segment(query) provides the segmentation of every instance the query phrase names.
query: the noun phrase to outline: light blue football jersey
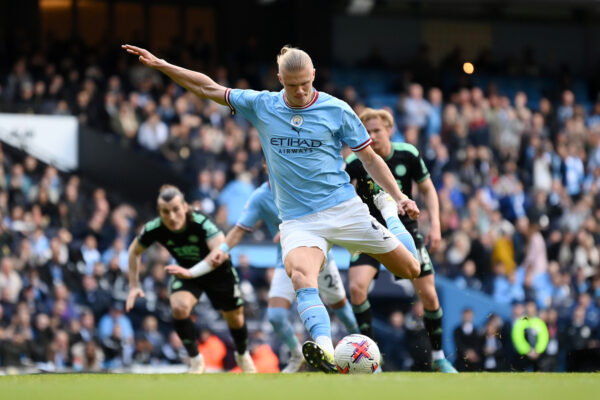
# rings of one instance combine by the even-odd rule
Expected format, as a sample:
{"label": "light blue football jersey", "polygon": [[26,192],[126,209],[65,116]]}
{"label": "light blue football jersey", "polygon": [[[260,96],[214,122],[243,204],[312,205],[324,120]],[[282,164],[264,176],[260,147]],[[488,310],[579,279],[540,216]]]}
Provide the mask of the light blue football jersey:
{"label": "light blue football jersey", "polygon": [[315,213],[337,205],[353,197],[356,193],[343,166],[343,160],[340,152],[344,141],[353,151],[362,150],[371,143],[370,137],[358,117],[348,104],[326,93],[316,91],[313,100],[305,106],[296,108],[288,105],[283,97],[284,91],[275,92],[234,89],[226,89],[225,100],[234,112],[238,112],[252,123],[258,131],[269,171],[269,175],[274,197],[281,219],[288,220]]}

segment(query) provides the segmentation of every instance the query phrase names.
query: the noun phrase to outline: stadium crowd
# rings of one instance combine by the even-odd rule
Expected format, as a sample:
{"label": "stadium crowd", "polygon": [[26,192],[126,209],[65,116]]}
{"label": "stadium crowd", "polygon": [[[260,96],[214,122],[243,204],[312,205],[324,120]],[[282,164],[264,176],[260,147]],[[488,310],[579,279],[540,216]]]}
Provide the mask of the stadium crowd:
{"label": "stadium crowd", "polygon": [[[445,327],[454,332],[458,370],[580,370],[600,368],[600,102],[587,109],[567,87],[557,98],[544,97],[532,107],[524,91],[509,99],[500,87],[464,85],[444,92],[436,85],[413,82],[404,86],[395,103],[388,106],[397,119],[396,139],[417,145],[438,191],[443,243],[432,256],[437,273],[453,279],[458,287],[484,292],[496,301],[513,307],[513,322],[491,315],[484,326],[473,326],[473,312],[465,309],[461,325]],[[183,363],[186,351],[172,329],[164,267],[171,256],[162,248],[153,248],[144,257],[142,274],[146,296],[129,315],[124,313],[123,303],[127,296],[127,247],[148,215],[140,215],[135,205],[114,202],[106,189],[92,185],[84,176],[60,173],[56,168],[5,146],[0,156],[0,367],[36,367],[54,371],[69,369],[91,371],[142,364],[163,365]],[[74,115],[80,124],[97,129],[126,146],[161,160],[194,182],[186,200],[213,217],[225,232],[234,224],[251,190],[266,179],[261,167],[262,153],[256,130],[225,107],[198,99],[150,70],[126,61],[126,57],[86,52],[76,46],[67,52],[33,51],[27,56],[15,57],[0,82],[0,112],[64,115]],[[428,356],[420,303],[390,313],[388,322],[376,326],[376,337],[385,356],[385,370],[424,369]],[[273,356],[264,345],[269,343],[279,356],[280,349],[270,336],[264,313],[270,271],[251,267],[243,256],[236,264],[243,281],[254,352],[272,369]],[[233,365],[232,344],[214,334],[227,328],[205,300],[196,316],[203,346],[219,354],[212,369],[228,369]],[[514,321],[523,316],[542,318],[549,330],[549,344],[543,353],[519,354],[509,332]],[[260,75],[256,64],[246,63],[231,81],[226,67],[215,68],[220,85],[280,90],[274,71],[268,70]],[[325,80],[315,85],[347,101],[358,112],[370,103],[351,87],[339,88]],[[200,65],[200,44],[175,53],[189,66]],[[427,215],[423,212],[421,225],[427,231]],[[334,324],[338,338],[344,329]]]}

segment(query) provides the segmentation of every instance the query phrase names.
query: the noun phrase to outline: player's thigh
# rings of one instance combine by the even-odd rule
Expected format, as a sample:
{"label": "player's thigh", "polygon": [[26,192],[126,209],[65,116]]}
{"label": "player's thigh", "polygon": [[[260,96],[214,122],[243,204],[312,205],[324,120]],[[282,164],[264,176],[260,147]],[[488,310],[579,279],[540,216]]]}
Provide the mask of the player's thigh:
{"label": "player's thigh", "polygon": [[324,262],[326,252],[323,252],[319,247],[298,247],[291,250],[287,255],[284,260],[285,269],[290,275],[294,288],[297,289],[308,287],[318,287],[318,274]]}
{"label": "player's thigh", "polygon": [[397,247],[391,251],[384,253],[369,253],[369,255],[377,260],[387,268],[393,274],[403,278],[414,279],[420,275],[420,263],[408,249],[403,245],[400,242]]}
{"label": "player's thigh", "polygon": [[378,260],[376,266],[371,264],[367,264],[355,265],[350,267],[348,272],[349,276],[349,284],[351,295],[358,293],[362,293],[367,294],[369,287],[378,274],[379,270],[379,264]]}
{"label": "player's thigh", "polygon": [[429,274],[418,278],[412,281],[416,293],[422,302],[425,309],[431,311],[437,310],[440,306],[438,297],[437,292],[435,286],[435,280],[433,274]]}
{"label": "player's thigh", "polygon": [[318,283],[319,293],[328,305],[335,305],[346,298],[346,294],[342,280],[339,271],[335,262],[333,259],[329,259],[323,271],[319,272]]}
{"label": "player's thigh", "polygon": [[230,265],[223,265],[207,275],[203,280],[203,287],[214,308],[226,312],[236,310],[244,304],[241,289],[239,283],[239,278],[235,269]]}
{"label": "player's thigh", "polygon": [[[271,299],[279,299],[284,301],[289,304],[285,308],[289,309],[294,301],[296,297],[294,288],[292,282],[290,278],[287,274],[284,268],[276,268],[272,278],[270,288],[268,294],[269,303],[269,307],[280,307],[276,305],[271,305]],[[278,300],[274,300],[274,302],[278,303]]]}

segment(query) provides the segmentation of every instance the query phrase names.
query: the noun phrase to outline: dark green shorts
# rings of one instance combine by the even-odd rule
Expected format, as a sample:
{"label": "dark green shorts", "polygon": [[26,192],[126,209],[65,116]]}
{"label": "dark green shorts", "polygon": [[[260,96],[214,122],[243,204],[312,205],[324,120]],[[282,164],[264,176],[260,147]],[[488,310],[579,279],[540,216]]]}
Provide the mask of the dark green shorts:
{"label": "dark green shorts", "polygon": [[182,279],[172,276],[169,282],[169,295],[179,291],[187,291],[193,294],[197,299],[205,292],[215,309],[225,311],[230,311],[238,308],[244,304],[239,283],[239,279],[236,271],[229,261],[208,274],[204,276],[193,279]]}

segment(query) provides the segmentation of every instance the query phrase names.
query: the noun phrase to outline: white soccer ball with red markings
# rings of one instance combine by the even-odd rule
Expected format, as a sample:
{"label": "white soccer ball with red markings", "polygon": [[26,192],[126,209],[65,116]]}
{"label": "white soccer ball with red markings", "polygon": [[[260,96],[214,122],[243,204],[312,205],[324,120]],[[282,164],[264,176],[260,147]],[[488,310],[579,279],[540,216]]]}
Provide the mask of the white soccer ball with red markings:
{"label": "white soccer ball with red markings", "polygon": [[367,374],[379,372],[381,359],[379,348],[375,342],[370,338],[364,335],[358,334],[352,334],[345,337],[339,341],[335,349],[334,356],[337,369],[340,374]]}

